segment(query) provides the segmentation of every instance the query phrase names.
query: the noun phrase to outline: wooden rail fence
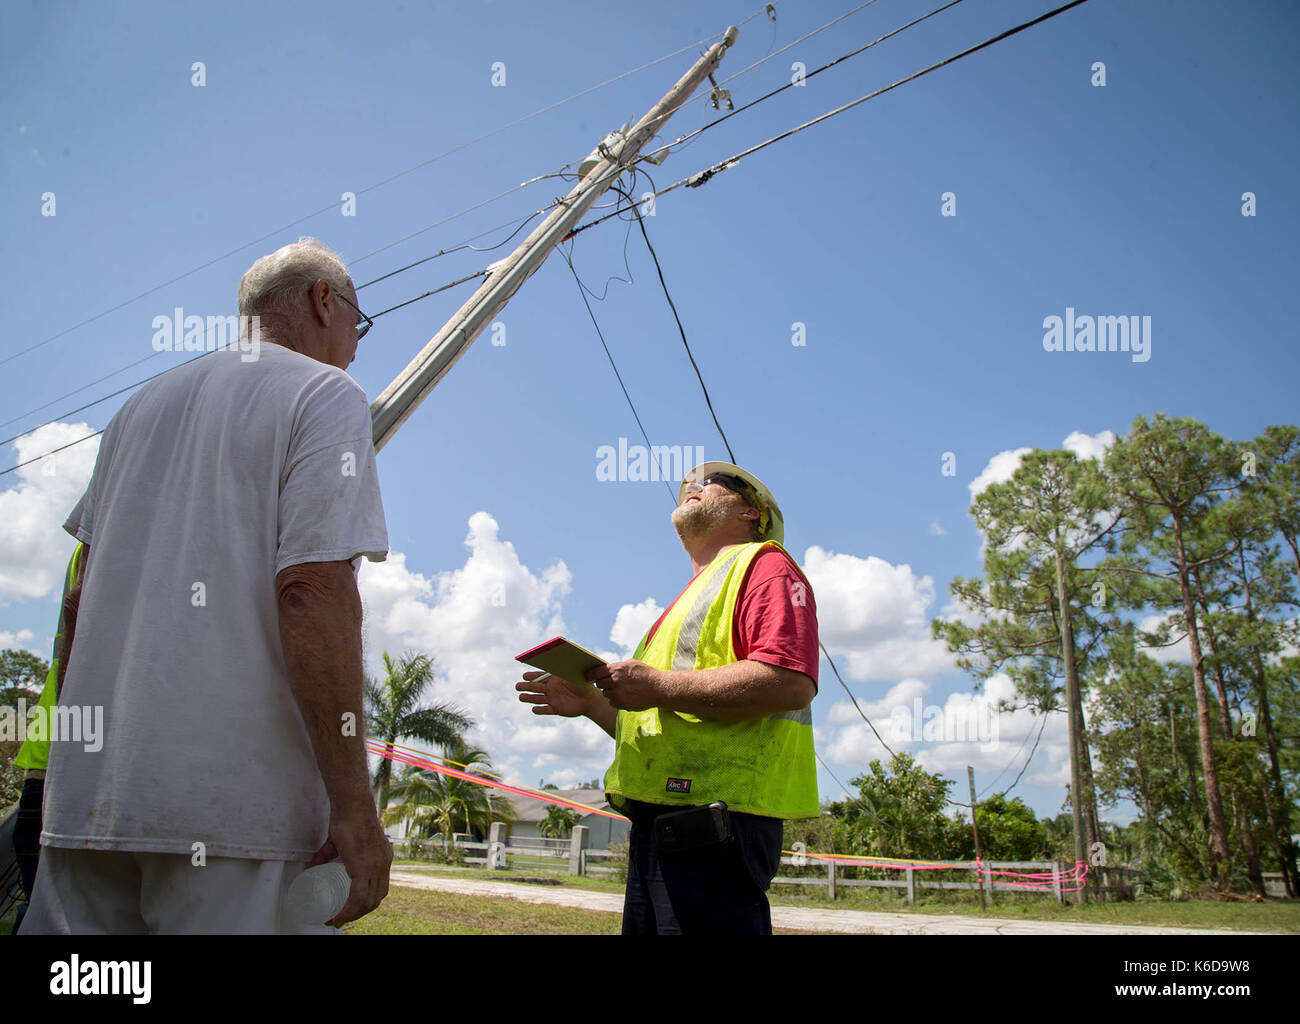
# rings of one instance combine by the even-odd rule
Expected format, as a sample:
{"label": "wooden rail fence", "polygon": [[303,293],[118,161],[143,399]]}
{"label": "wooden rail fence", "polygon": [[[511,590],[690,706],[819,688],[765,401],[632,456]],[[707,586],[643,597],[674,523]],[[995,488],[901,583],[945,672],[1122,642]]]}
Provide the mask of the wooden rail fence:
{"label": "wooden rail fence", "polygon": [[[621,852],[588,848],[588,828],[577,825],[568,839],[509,838],[505,823],[493,823],[487,842],[457,842],[455,847],[464,852],[463,862],[468,865],[480,865],[492,870],[518,870],[523,867],[539,871],[559,871],[574,875],[618,874],[619,868],[601,862],[623,856]],[[773,885],[825,888],[829,901],[834,901],[841,888],[867,887],[904,890],[908,904],[915,903],[918,890],[977,890],[979,882],[954,880],[946,876],[953,872],[975,872],[975,861],[951,862],[951,866],[940,870],[917,868],[878,869],[895,876],[882,878],[846,878],[843,870],[850,865],[828,861],[816,874],[776,876]],[[987,876],[984,882],[985,889],[995,893],[1031,893],[1053,897],[1062,904],[1072,886],[1063,886],[1061,879],[1070,867],[1062,861],[983,861],[985,869],[1051,876],[1052,885],[1025,888]],[[1096,869],[1102,876],[1103,890],[1118,895],[1131,895],[1137,872],[1123,865]],[[816,858],[783,856],[780,863],[785,867],[818,869],[822,866]]]}

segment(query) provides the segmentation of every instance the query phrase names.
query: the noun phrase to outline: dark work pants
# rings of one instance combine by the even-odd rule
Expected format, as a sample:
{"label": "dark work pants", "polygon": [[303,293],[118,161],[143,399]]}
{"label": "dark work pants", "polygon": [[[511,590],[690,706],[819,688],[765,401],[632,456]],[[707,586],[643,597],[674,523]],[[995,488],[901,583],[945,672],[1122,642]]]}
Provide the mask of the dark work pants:
{"label": "dark work pants", "polygon": [[654,844],[654,821],[660,814],[686,809],[631,801],[625,811],[632,822],[622,933],[628,935],[682,934],[689,935],[771,935],[770,907],[765,893],[778,869],[783,831],[781,819],[730,812],[733,841],[692,850],[661,855]]}
{"label": "dark work pants", "polygon": [[[12,835],[12,839],[23,892],[28,903],[30,903],[39,860],[42,825],[42,810],[44,778],[30,778],[24,780]],[[23,907],[15,923],[15,931],[21,920]]]}

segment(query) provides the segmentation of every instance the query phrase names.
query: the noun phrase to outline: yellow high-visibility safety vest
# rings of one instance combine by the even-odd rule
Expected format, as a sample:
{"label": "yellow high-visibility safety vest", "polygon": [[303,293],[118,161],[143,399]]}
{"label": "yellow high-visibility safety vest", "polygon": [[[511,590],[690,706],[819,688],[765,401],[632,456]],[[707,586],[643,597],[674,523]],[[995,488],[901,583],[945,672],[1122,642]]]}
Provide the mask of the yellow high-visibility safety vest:
{"label": "yellow high-visibility safety vest", "polygon": [[[38,703],[45,726],[37,735],[28,735],[14,759],[14,765],[25,769],[38,770],[47,770],[50,749],[50,737],[49,733],[50,709],[55,707],[57,700],[57,685],[59,662],[56,656],[51,658],[50,667]],[[63,594],[65,598],[75,585],[79,566],[85,550],[85,544],[79,541],[74,549],[68,567]],[[63,614],[60,610],[59,627],[63,625]],[[58,645],[60,632],[56,637],[56,652]]]}
{"label": "yellow high-visibility safety vest", "polygon": [[[733,811],[786,819],[816,817],[819,813],[811,706],[748,721],[727,721],[654,708],[639,712],[618,711],[615,760],[605,776],[605,789],[616,808],[623,797],[663,805],[698,805],[723,800]],[[743,544],[723,551],[691,584],[666,615],[651,640],[643,638],[633,657],[659,670],[708,670],[738,661],[733,642],[733,620],[742,585],[752,560],[765,548],[782,546],[771,541]]]}

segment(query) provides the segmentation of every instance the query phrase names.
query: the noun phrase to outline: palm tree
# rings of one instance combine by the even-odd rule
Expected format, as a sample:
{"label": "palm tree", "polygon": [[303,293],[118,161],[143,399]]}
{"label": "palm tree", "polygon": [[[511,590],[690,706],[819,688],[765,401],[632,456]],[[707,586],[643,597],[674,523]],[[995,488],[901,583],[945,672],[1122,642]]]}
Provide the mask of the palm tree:
{"label": "palm tree", "polygon": [[[473,722],[461,709],[449,704],[437,704],[430,707],[419,707],[421,698],[433,679],[433,662],[428,656],[409,652],[394,662],[386,651],[382,654],[386,675],[382,682],[368,677],[366,685],[366,717],[368,735],[383,741],[390,755],[399,737],[409,737],[429,743],[451,746],[463,744],[463,732],[473,727]],[[390,757],[381,757],[372,781],[381,811],[387,806],[393,763]]]}
{"label": "palm tree", "polygon": [[572,833],[573,828],[578,824],[580,817],[577,812],[557,805],[551,805],[547,811],[547,816],[539,825],[539,835],[549,838],[568,838]]}
{"label": "palm tree", "polygon": [[[466,831],[477,829],[486,833],[492,821],[512,821],[515,817],[513,805],[501,792],[486,786],[429,769],[410,767],[404,769],[393,791],[399,802],[384,811],[383,820],[385,825],[405,821],[410,833],[423,828],[427,833],[438,832],[442,834],[445,849],[461,823]],[[455,769],[478,775],[492,767],[487,752],[470,748],[463,741],[444,747],[443,756]]]}

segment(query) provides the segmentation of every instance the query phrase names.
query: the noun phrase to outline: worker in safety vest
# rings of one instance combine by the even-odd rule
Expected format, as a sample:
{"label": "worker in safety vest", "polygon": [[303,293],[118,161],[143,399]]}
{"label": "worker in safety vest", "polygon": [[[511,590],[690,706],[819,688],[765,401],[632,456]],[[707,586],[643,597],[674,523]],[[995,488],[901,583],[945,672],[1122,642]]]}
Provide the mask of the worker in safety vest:
{"label": "worker in safety vest", "polygon": [[[24,770],[24,781],[12,838],[22,887],[26,900],[30,902],[39,859],[43,793],[50,750],[51,733],[50,713],[56,706],[67,662],[75,616],[69,616],[69,600],[79,585],[84,567],[85,543],[77,542],[67,568],[53,655],[38,703],[39,712],[34,725],[28,728],[26,737],[13,763]],[[25,913],[27,904],[21,904],[14,925],[15,933]]]}
{"label": "worker in safety vest", "polygon": [[771,934],[767,890],[779,866],[784,821],[819,815],[810,703],[817,692],[818,645],[815,603],[807,580],[785,548],[783,515],[770,491],[752,474],[728,462],[706,462],[685,475],[671,520],[693,564],[694,578],[641,640],[631,660],[602,665],[586,673],[593,686],[577,686],[542,672],[527,672],[515,688],[536,714],[589,717],[615,739],[615,758],[604,779],[608,798],[632,822],[623,934]]}

